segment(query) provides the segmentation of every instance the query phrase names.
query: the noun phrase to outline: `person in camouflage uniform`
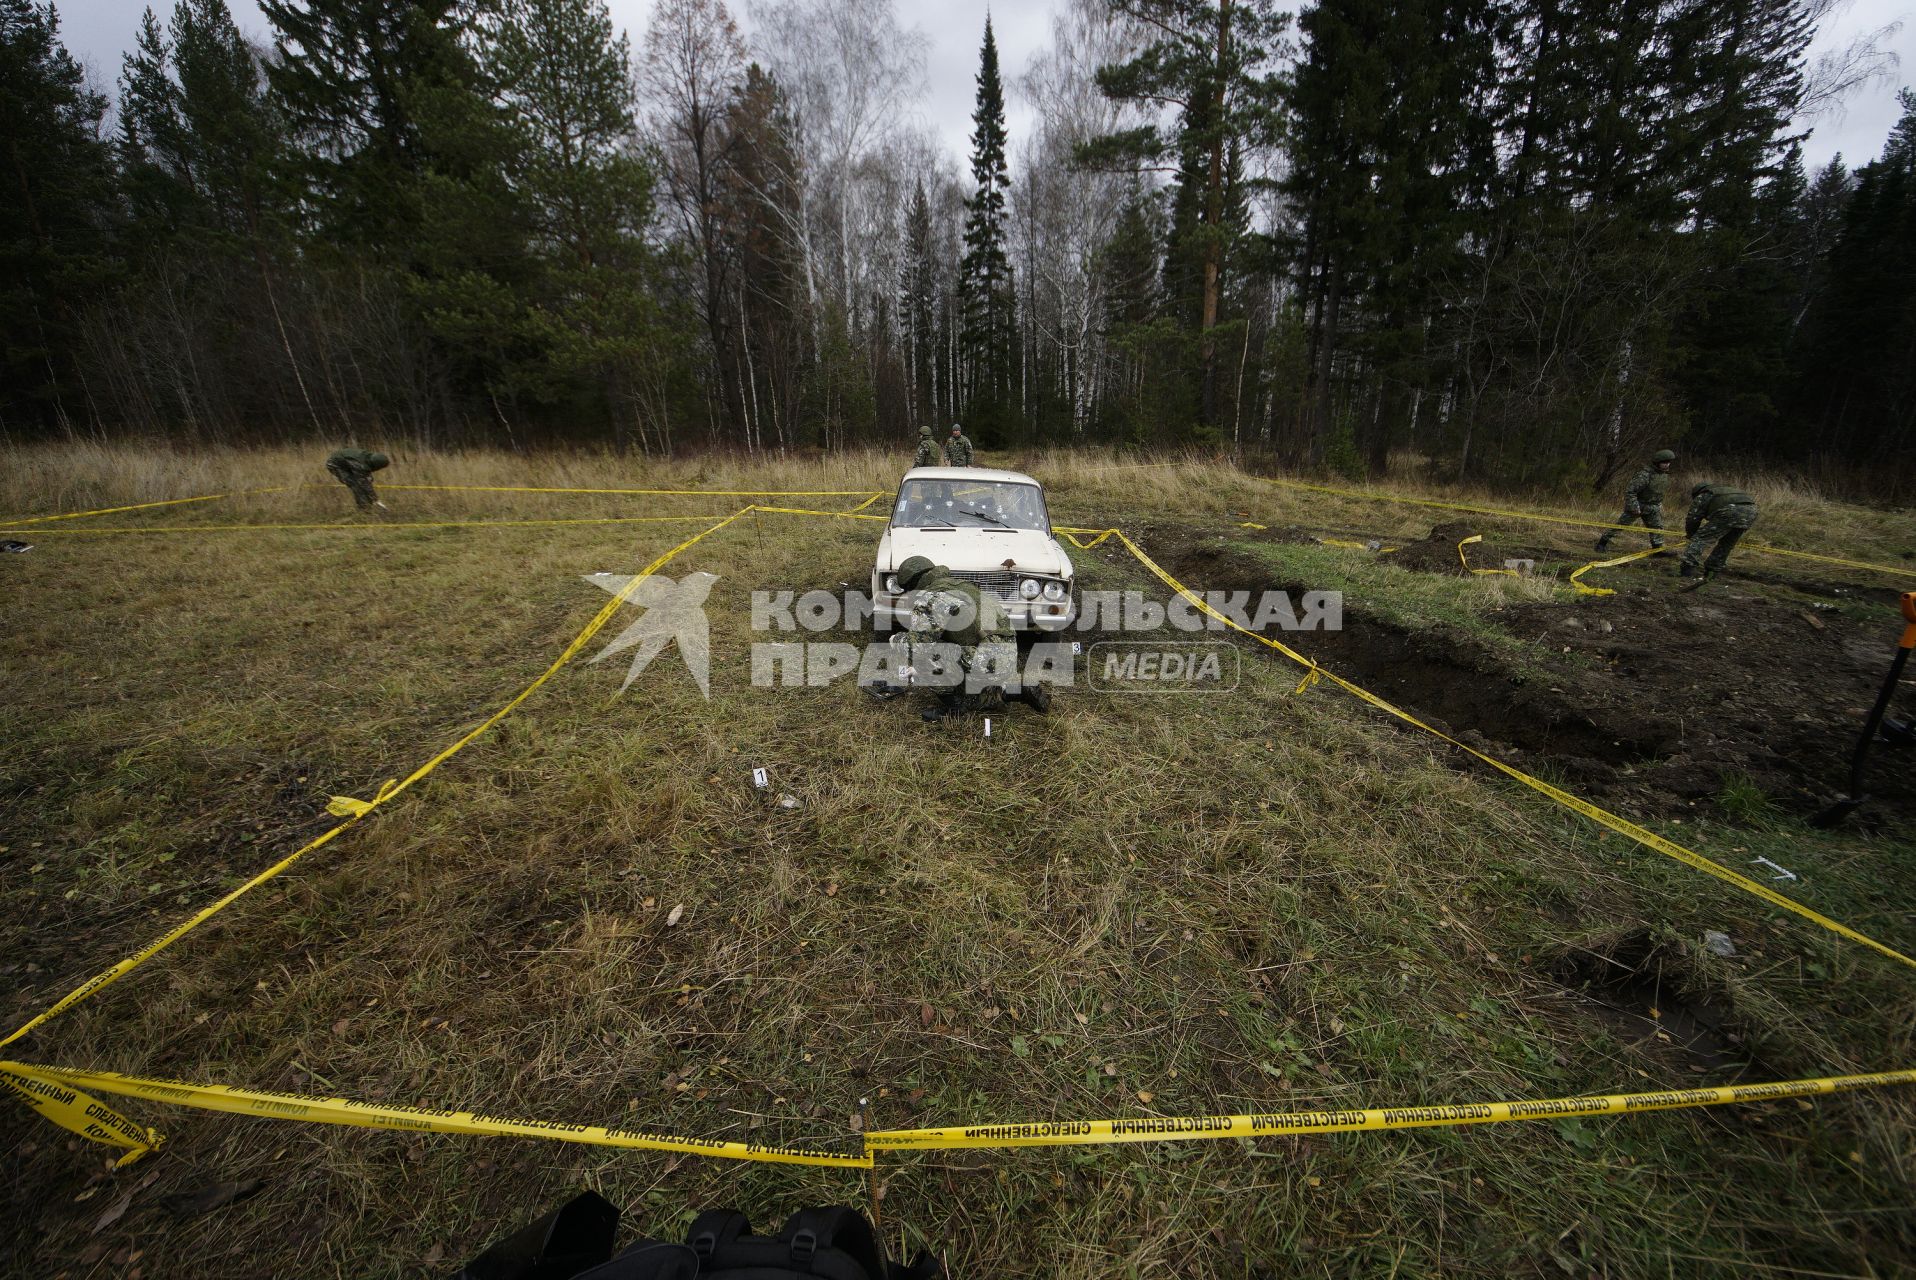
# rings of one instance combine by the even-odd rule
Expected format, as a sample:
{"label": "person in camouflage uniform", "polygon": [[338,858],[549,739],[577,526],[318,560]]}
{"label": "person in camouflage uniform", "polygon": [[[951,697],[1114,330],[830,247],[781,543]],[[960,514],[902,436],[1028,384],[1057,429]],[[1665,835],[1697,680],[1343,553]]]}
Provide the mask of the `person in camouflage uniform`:
{"label": "person in camouflage uniform", "polygon": [[358,508],[362,510],[375,507],[385,511],[386,505],[378,499],[370,478],[372,473],[386,467],[390,463],[386,454],[358,448],[342,448],[329,456],[325,464],[327,470],[351,491]]}
{"label": "person in camouflage uniform", "polygon": [[1686,533],[1689,539],[1681,558],[1678,576],[1688,578],[1699,576],[1713,577],[1724,568],[1730,553],[1747,530],[1756,522],[1758,511],[1754,501],[1748,494],[1706,480],[1691,488],[1692,504],[1686,519]]}
{"label": "person in camouflage uniform", "polygon": [[972,443],[963,433],[960,425],[953,423],[949,436],[945,444],[945,453],[947,464],[956,467],[971,467],[974,452]]}
{"label": "person in camouflage uniform", "polygon": [[1049,699],[1041,684],[1020,685],[1017,645],[1011,625],[997,596],[957,577],[925,556],[911,556],[900,565],[896,575],[900,589],[911,596],[911,614],[907,626],[914,646],[938,644],[956,646],[957,671],[942,674],[957,681],[939,688],[937,705],[925,709],[921,717],[929,722],[997,704],[1008,689],[1017,689],[1017,696],[1040,712],[1048,711]]}
{"label": "person in camouflage uniform", "polygon": [[938,460],[938,446],[933,437],[932,429],[928,424],[920,427],[920,436],[912,465],[915,468],[935,465]]}
{"label": "person in camouflage uniform", "polygon": [[[1622,513],[1614,523],[1627,526],[1640,518],[1646,529],[1650,530],[1650,546],[1660,550],[1663,546],[1661,531],[1663,527],[1662,507],[1669,480],[1669,475],[1676,457],[1675,452],[1665,449],[1653,454],[1649,465],[1636,472],[1626,487]],[[1600,554],[1606,552],[1617,531],[1613,529],[1604,532],[1597,541],[1595,550]]]}

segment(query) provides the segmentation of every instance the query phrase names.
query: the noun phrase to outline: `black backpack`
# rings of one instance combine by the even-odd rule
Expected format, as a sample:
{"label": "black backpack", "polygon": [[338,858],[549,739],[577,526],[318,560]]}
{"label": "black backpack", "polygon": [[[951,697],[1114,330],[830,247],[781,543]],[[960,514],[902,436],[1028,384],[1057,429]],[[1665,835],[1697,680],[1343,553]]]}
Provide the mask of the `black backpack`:
{"label": "black backpack", "polygon": [[792,1215],[777,1236],[755,1236],[745,1215],[733,1210],[707,1210],[692,1221],[684,1245],[643,1239],[610,1257],[618,1210],[589,1191],[567,1205],[500,1242],[463,1270],[455,1280],[836,1280],[946,1280],[947,1273],[938,1259],[921,1252],[908,1267],[887,1261],[883,1246],[862,1214],[842,1206],[806,1209]]}
{"label": "black backpack", "polygon": [[683,1246],[642,1240],[607,1262],[578,1274],[576,1280],[932,1280],[943,1280],[945,1270],[935,1259],[922,1252],[909,1267],[888,1262],[882,1246],[864,1216],[851,1208],[837,1206],[801,1210],[791,1216],[777,1236],[755,1236],[745,1215],[733,1210],[707,1210],[692,1221]]}

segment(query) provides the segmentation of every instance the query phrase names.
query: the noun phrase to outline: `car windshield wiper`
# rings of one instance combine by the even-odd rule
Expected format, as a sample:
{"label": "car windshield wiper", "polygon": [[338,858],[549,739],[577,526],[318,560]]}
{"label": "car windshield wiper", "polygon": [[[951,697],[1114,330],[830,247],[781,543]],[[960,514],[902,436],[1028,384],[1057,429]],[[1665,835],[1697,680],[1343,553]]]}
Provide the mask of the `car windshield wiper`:
{"label": "car windshield wiper", "polygon": [[1006,528],[1012,528],[1008,523],[983,511],[960,508],[959,513],[971,515],[990,522],[995,525]]}

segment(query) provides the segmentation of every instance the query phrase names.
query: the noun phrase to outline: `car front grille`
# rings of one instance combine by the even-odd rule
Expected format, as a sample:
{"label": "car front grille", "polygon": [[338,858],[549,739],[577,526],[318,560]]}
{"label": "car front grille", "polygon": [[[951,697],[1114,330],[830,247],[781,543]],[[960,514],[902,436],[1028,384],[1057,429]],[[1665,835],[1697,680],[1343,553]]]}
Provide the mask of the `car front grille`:
{"label": "car front grille", "polygon": [[1006,604],[1020,601],[1019,590],[1020,575],[1004,571],[954,571],[951,575],[956,579],[974,584],[982,591],[989,591]]}

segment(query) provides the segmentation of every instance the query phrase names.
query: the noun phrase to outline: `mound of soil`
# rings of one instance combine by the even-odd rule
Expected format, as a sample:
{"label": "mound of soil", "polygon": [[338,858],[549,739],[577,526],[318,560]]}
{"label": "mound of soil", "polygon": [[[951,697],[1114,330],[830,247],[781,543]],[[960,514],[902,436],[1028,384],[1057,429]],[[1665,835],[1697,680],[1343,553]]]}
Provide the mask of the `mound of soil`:
{"label": "mound of soil", "polygon": [[1474,569],[1503,569],[1506,557],[1516,554],[1487,541],[1473,543],[1459,548],[1464,539],[1474,536],[1479,530],[1467,522],[1458,521],[1437,525],[1424,540],[1403,545],[1388,555],[1389,562],[1412,571],[1470,577]]}

